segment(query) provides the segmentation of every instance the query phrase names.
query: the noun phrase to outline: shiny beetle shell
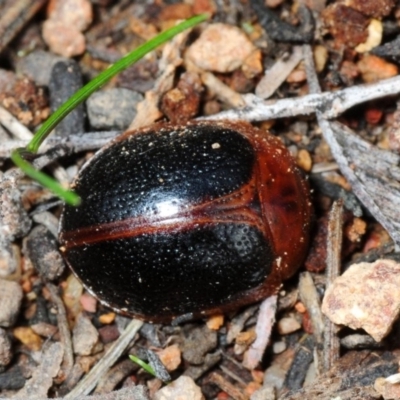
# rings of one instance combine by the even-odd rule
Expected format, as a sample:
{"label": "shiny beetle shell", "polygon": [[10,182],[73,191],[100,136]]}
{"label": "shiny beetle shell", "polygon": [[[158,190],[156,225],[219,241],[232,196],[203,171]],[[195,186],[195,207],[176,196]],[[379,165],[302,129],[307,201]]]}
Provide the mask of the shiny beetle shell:
{"label": "shiny beetle shell", "polygon": [[73,186],[82,199],[80,207],[66,206],[61,219],[60,236],[61,248],[68,264],[87,289],[103,303],[122,313],[153,322],[168,322],[176,317],[189,314],[195,318],[215,313],[228,311],[259,300],[277,292],[283,280],[291,276],[303,261],[307,250],[311,212],[308,186],[290,154],[279,139],[244,122],[192,122],[179,126],[163,123],[123,134],[101,150],[83,167]]}

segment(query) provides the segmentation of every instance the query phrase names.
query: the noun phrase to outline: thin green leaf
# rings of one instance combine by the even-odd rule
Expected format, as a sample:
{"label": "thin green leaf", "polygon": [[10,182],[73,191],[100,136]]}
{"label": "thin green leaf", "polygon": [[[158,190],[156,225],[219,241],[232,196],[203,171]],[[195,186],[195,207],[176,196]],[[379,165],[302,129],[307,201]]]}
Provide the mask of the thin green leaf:
{"label": "thin green leaf", "polygon": [[80,197],[74,192],[66,189],[61,186],[57,181],[45,174],[35,169],[33,165],[24,159],[21,155],[22,152],[27,151],[24,149],[17,149],[12,152],[11,157],[12,161],[27,175],[52,191],[68,204],[75,206],[79,205],[81,201]]}
{"label": "thin green leaf", "polygon": [[51,115],[41,127],[27,146],[27,150],[35,154],[44,140],[57,124],[77,106],[88,98],[94,92],[107,82],[118,73],[122,71],[139,60],[147,54],[166,42],[178,34],[206,20],[208,15],[202,14],[191,18],[163,32],[140,46],[104,71],[82,88],[76,92],[73,96]]}
{"label": "thin green leaf", "polygon": [[129,358],[134,362],[137,364],[147,372],[154,376],[156,376],[154,369],[148,364],[143,361],[137,357],[133,355],[129,355]]}

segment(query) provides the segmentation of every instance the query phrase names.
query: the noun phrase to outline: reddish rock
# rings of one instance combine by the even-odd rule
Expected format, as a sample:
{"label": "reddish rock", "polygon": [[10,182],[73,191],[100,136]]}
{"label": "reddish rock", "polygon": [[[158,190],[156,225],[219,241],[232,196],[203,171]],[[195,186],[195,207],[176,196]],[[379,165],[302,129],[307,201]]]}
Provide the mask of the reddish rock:
{"label": "reddish rock", "polygon": [[343,46],[354,47],[361,43],[363,43],[367,40],[368,34],[367,29],[369,22],[369,18],[356,10],[343,4],[335,3],[328,6],[321,14],[322,19],[324,24],[334,38],[335,39],[335,43],[338,47]]}
{"label": "reddish rock", "polygon": [[361,58],[361,59],[357,64],[358,68],[360,71],[364,82],[369,83],[393,77],[398,75],[398,67],[394,64],[390,63],[379,57],[369,54]]}
{"label": "reddish rock", "polygon": [[379,342],[388,334],[400,311],[400,293],[398,289],[400,284],[400,265],[394,261],[382,259],[372,263],[361,263],[353,265],[339,277],[335,281],[327,290],[322,305],[322,312],[335,324],[348,326],[353,329],[363,329]]}
{"label": "reddish rock", "polygon": [[209,71],[214,71],[223,73],[230,72],[242,66],[247,57],[255,50],[254,45],[240,29],[234,26],[218,23],[209,25],[200,36],[189,48],[186,53],[187,59],[200,68]]}
{"label": "reddish rock", "polygon": [[73,27],[77,30],[81,32],[87,29],[93,20],[93,14],[92,5],[89,0],[50,0],[47,10],[49,18],[60,24]]}
{"label": "reddish rock", "polygon": [[52,52],[63,56],[67,58],[83,54],[85,50],[85,38],[82,33],[72,26],[70,25],[63,25],[54,20],[49,19],[44,22],[42,31],[43,37]]}
{"label": "reddish rock", "polygon": [[365,15],[370,16],[376,18],[380,18],[389,15],[395,5],[395,0],[347,0],[346,5],[364,14]]}
{"label": "reddish rock", "polygon": [[154,396],[154,400],[204,400],[204,396],[202,395],[201,390],[195,383],[192,378],[182,375],[176,380],[172,382],[158,391]]}

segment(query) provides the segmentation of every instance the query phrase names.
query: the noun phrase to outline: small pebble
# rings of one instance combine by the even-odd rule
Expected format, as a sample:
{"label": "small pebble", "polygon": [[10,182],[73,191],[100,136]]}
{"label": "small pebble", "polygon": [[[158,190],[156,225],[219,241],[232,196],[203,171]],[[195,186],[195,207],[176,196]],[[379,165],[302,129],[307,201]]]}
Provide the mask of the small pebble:
{"label": "small pebble", "polygon": [[341,64],[339,71],[340,75],[344,81],[345,82],[354,82],[354,81],[360,74],[360,72],[357,66],[354,62],[346,60],[344,60]]}
{"label": "small pebble", "polygon": [[222,315],[214,315],[209,318],[206,323],[208,328],[212,330],[219,330],[220,328],[224,323],[224,316]]}
{"label": "small pebble", "polygon": [[17,61],[17,72],[22,75],[24,75],[31,79],[38,85],[45,86],[49,85],[50,78],[53,67],[56,63],[63,59],[63,58],[52,53],[42,50],[37,50],[30,53],[26,56]]}
{"label": "small pebble", "polygon": [[52,281],[59,277],[63,273],[65,266],[64,261],[58,249],[58,244],[56,238],[44,226],[39,225],[32,230],[26,240],[26,247],[28,255],[33,265],[44,280]]}
{"label": "small pebble", "polygon": [[236,343],[234,345],[234,354],[238,356],[243,354],[244,353],[248,350],[249,346],[245,345],[241,345]]}
{"label": "small pebble", "polygon": [[5,278],[9,277],[17,272],[21,262],[20,253],[20,248],[11,242],[6,240],[4,241],[0,239],[0,277]]}
{"label": "small pebble", "polygon": [[20,308],[23,296],[23,292],[21,286],[16,282],[0,279],[0,305],[1,303],[0,312],[0,327],[9,327],[13,325],[18,315]]}
{"label": "small pebble", "polygon": [[3,93],[8,92],[13,89],[14,86],[16,82],[17,78],[16,74],[14,72],[3,69],[0,68],[0,93]]}
{"label": "small pebble", "polygon": [[90,122],[92,128],[105,130],[112,129],[119,129],[123,130],[129,127],[130,124],[136,115],[136,106],[143,98],[142,94],[123,88],[114,88],[94,93],[87,101],[87,109]]}
{"label": "small pebble", "polygon": [[352,222],[349,226],[347,226],[345,230],[344,235],[348,240],[354,243],[359,243],[366,232],[367,226],[366,222],[360,218],[354,218]]}
{"label": "small pebble", "polygon": [[[0,236],[1,241],[9,241],[26,236],[31,228],[32,221],[22,203],[21,193],[17,185],[16,181],[5,179],[0,179]],[[0,170],[0,178],[2,174]],[[19,101],[23,103],[21,99]]]}
{"label": "small pebble", "polygon": [[111,324],[113,325],[107,325],[99,329],[98,332],[100,336],[101,341],[105,344],[115,341],[120,336],[120,332],[118,328],[115,324]]}
{"label": "small pebble", "polygon": [[[49,84],[50,104],[52,112],[56,111],[58,108],[83,86],[83,79],[79,64],[73,59],[57,61],[52,70]],[[76,133],[82,133],[85,129],[85,111],[84,104],[79,104],[66,116],[58,123],[54,130],[56,134],[68,137],[71,132]]]}
{"label": "small pebble", "polygon": [[13,333],[14,337],[20,341],[22,343],[30,350],[34,351],[38,351],[41,349],[42,345],[42,341],[41,337],[34,332],[30,327],[18,327],[13,329]]}
{"label": "small pebble", "polygon": [[[266,369],[264,376],[263,385],[264,387],[269,386],[273,387],[279,390],[283,387],[284,381],[287,374],[291,359],[289,357],[287,364],[289,364],[289,366],[283,366],[277,363]],[[282,358],[282,355],[278,356]]]}
{"label": "small pebble", "polygon": [[363,334],[352,334],[341,338],[340,343],[344,348],[349,349],[364,349],[377,348],[382,347],[382,343],[379,343],[374,340],[371,336]]}
{"label": "small pebble", "polygon": [[302,169],[307,172],[310,172],[312,167],[312,159],[310,154],[307,150],[303,149],[300,149],[297,154],[296,161],[298,166]]}
{"label": "small pebble", "polygon": [[260,389],[261,389],[262,385],[260,383],[252,381],[247,384],[244,390],[244,392],[247,396],[251,396],[252,395],[257,391]]}
{"label": "small pebble", "polygon": [[339,277],[333,283],[326,291],[322,304],[322,312],[335,324],[348,326],[353,329],[363,329],[379,343],[390,331],[393,324],[398,317],[400,308],[400,293],[398,289],[400,285],[400,265],[394,261],[382,259],[372,263],[364,263],[354,264]]}
{"label": "small pebble", "polygon": [[259,75],[263,72],[262,55],[261,51],[257,49],[257,50],[253,51],[244,61],[243,65],[242,66],[242,70],[244,74],[247,79],[251,79]]}
{"label": "small pebble", "polygon": [[110,313],[100,315],[99,320],[100,323],[105,324],[110,324],[114,322],[116,315],[114,312],[110,312]]}
{"label": "small pebble", "polygon": [[286,350],[287,346],[285,342],[283,341],[277,341],[279,342],[274,342],[273,347],[273,353],[275,354],[279,354]]}
{"label": "small pebble", "polygon": [[304,82],[307,78],[306,73],[303,67],[299,67],[295,69],[287,76],[286,82],[291,83],[299,83]]}
{"label": "small pebble", "polygon": [[265,4],[270,8],[275,8],[279,6],[283,3],[284,0],[266,0]]}
{"label": "small pebble", "polygon": [[310,362],[312,363],[308,366],[307,372],[305,376],[303,387],[309,386],[317,380],[319,376],[319,372],[318,372],[314,362]]}
{"label": "small pebble", "polygon": [[381,120],[383,116],[383,110],[379,108],[371,107],[370,107],[366,109],[364,113],[367,123],[374,125],[378,124]]}
{"label": "small pebble", "polygon": [[261,370],[254,369],[250,371],[252,376],[253,380],[259,383],[263,383],[264,376],[264,372]]}
{"label": "small pebble", "polygon": [[375,380],[374,385],[374,389],[381,395],[384,400],[392,400],[399,399],[400,397],[400,385],[398,384],[393,384],[387,381],[384,377],[380,377]]}
{"label": "small pebble", "polygon": [[185,72],[181,77],[176,87],[175,87],[164,94],[160,106],[162,111],[172,123],[184,123],[197,115],[201,98],[202,87],[199,75],[195,73]]}
{"label": "small pebble", "polygon": [[0,368],[5,366],[9,364],[11,360],[13,355],[12,350],[12,344],[10,338],[7,333],[7,331],[1,328],[0,329]]}
{"label": "small pebble", "polygon": [[250,396],[250,400],[274,400],[276,399],[275,388],[271,386],[267,386],[262,388],[261,388],[256,391]]}
{"label": "small pebble", "polygon": [[278,332],[282,335],[284,335],[292,333],[300,329],[301,328],[301,324],[294,318],[290,317],[285,317],[281,319],[280,319],[277,324]]}
{"label": "small pebble", "polygon": [[204,400],[204,396],[202,395],[200,387],[197,386],[192,378],[182,375],[176,380],[172,382],[158,391],[154,396],[154,400]]}
{"label": "small pebble", "polygon": [[191,329],[186,336],[183,345],[183,358],[190,363],[195,365],[202,364],[207,353],[216,348],[217,344],[217,332],[211,330],[207,328],[207,325],[202,327],[198,327]]}
{"label": "small pebble", "polygon": [[385,60],[379,57],[369,54],[363,56],[357,64],[358,69],[361,73],[364,82],[369,83],[393,77],[397,75],[399,70],[396,65]]}
{"label": "small pebble", "polygon": [[222,73],[230,72],[242,66],[246,59],[255,49],[254,45],[240,29],[234,26],[219,23],[209,25],[200,35],[200,37],[187,49],[186,56],[188,60],[200,68],[209,71],[221,72]]}
{"label": "small pebble", "polygon": [[346,0],[346,4],[350,7],[357,10],[365,15],[377,18],[383,17],[389,15],[396,2],[393,0]]}
{"label": "small pebble", "polygon": [[328,58],[328,51],[326,47],[322,45],[316,45],[314,48],[314,55],[315,67],[317,72],[322,72],[324,69],[326,65]]}
{"label": "small pebble", "polygon": [[82,308],[80,300],[83,292],[83,287],[79,280],[72,274],[67,278],[64,284],[64,289],[63,293],[62,298],[66,307],[71,314],[71,316],[76,317],[80,312]]}
{"label": "small pebble", "polygon": [[369,18],[358,11],[340,2],[334,2],[326,7],[321,14],[321,18],[323,23],[330,33],[334,38],[334,43],[336,47],[345,46],[350,47],[354,47],[361,43],[363,43],[367,40],[368,34],[367,28],[369,23]]}
{"label": "small pebble", "polygon": [[72,26],[70,25],[63,25],[52,19],[48,19],[43,23],[42,32],[43,37],[50,50],[56,54],[69,58],[83,54],[86,48],[85,39],[84,35]]}
{"label": "small pebble", "polygon": [[59,330],[57,326],[48,323],[42,322],[38,322],[38,323],[31,325],[31,327],[34,332],[42,337],[55,339],[55,334],[56,336]]}
{"label": "small pebble", "polygon": [[153,398],[155,393],[163,386],[163,382],[160,379],[156,378],[155,379],[151,379],[146,382],[146,384],[148,391],[150,397]]}
{"label": "small pebble", "polygon": [[[19,390],[25,385],[26,379],[23,374],[22,369],[19,365],[15,365],[10,368],[5,372],[0,374],[0,390]],[[4,392],[3,393],[4,396]]]}
{"label": "small pebble", "polygon": [[298,301],[295,305],[295,310],[300,313],[302,314],[306,312],[307,309],[306,308],[302,302],[300,301]]}
{"label": "small pebble", "polygon": [[81,297],[80,300],[80,302],[84,310],[91,313],[95,313],[97,308],[97,299],[93,297],[90,293],[86,292],[84,292]]}
{"label": "small pebble", "polygon": [[241,332],[237,335],[235,340],[237,344],[241,345],[245,345],[248,346],[254,342],[257,336],[254,330],[251,330],[247,331]]}
{"label": "small pebble", "polygon": [[74,351],[75,354],[83,356],[87,355],[91,355],[94,348],[98,340],[99,334],[97,330],[93,325],[89,318],[85,316],[81,313],[78,317],[75,326],[74,326],[72,339]]}
{"label": "small pebble", "polygon": [[239,332],[235,339],[234,352],[234,354],[238,355],[243,354],[256,339],[257,337],[256,332],[253,330],[249,331]]}
{"label": "small pebble", "polygon": [[161,11],[160,16],[160,21],[176,20],[180,20],[190,18],[193,14],[192,6],[188,3],[183,2],[179,2],[174,4],[165,4]]}
{"label": "small pebble", "polygon": [[381,44],[383,32],[383,26],[381,21],[376,19],[372,19],[368,26],[368,35],[367,40],[363,43],[359,44],[355,49],[358,53],[365,53],[371,51],[375,47],[379,46]]}
{"label": "small pebble", "polygon": [[181,352],[178,345],[174,344],[174,345],[169,346],[157,352],[157,354],[160,360],[169,372],[173,371],[177,369],[181,362]]}
{"label": "small pebble", "polygon": [[88,0],[51,0],[48,5],[48,9],[47,9],[49,18],[61,24],[68,26],[73,26],[77,30],[81,32],[87,29],[92,22],[93,16],[92,3]]}
{"label": "small pebble", "polygon": [[215,0],[194,0],[193,3],[193,11],[194,15],[206,13],[210,15],[210,16],[214,15],[217,10],[217,7],[214,1]]}

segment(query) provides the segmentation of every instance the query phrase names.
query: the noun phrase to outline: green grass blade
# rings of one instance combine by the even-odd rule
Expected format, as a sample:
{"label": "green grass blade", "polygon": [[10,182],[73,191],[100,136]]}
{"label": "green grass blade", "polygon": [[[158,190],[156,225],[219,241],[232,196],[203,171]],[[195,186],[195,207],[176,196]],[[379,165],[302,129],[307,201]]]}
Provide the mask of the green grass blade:
{"label": "green grass blade", "polygon": [[62,199],[68,204],[76,206],[80,204],[81,199],[75,192],[68,190],[62,187],[57,181],[45,174],[35,169],[33,165],[27,161],[21,156],[21,152],[25,151],[25,149],[17,149],[12,152],[11,157],[12,161],[27,175],[52,191]]}
{"label": "green grass blade", "polygon": [[35,154],[44,140],[57,124],[77,106],[89,97],[93,93],[118,73],[122,71],[139,60],[147,54],[166,42],[178,34],[206,20],[208,15],[202,14],[191,18],[163,32],[140,46],[104,71],[82,88],[76,92],[73,96],[52,114],[41,127],[27,146],[27,150]]}
{"label": "green grass blade", "polygon": [[155,372],[151,366],[143,361],[137,357],[133,355],[129,355],[129,358],[134,362],[137,364],[147,372],[153,376],[156,376]]}

